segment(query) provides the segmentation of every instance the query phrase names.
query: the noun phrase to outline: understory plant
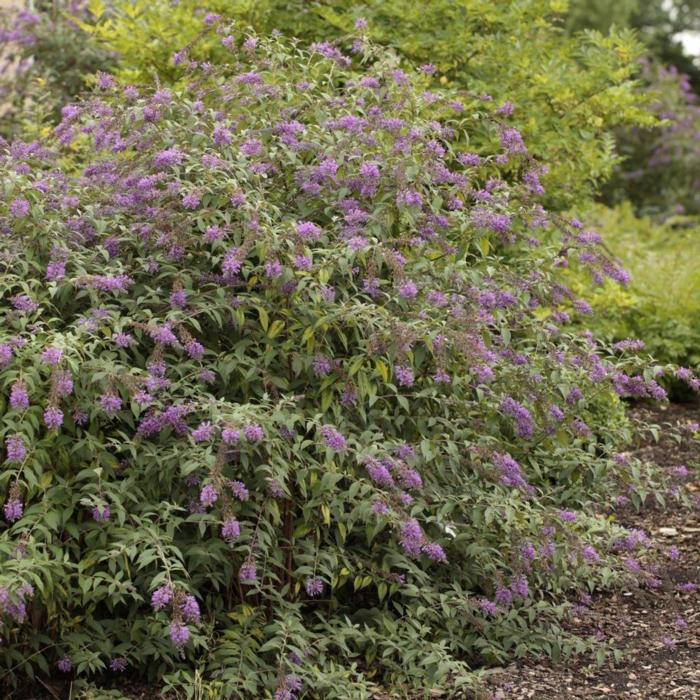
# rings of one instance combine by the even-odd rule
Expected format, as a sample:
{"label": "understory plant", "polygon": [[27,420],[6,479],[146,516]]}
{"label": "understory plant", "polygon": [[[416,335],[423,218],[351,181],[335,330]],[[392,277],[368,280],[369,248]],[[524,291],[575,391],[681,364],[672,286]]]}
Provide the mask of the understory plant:
{"label": "understory plant", "polygon": [[631,201],[639,214],[652,217],[659,222],[683,215],[697,218],[700,213],[700,176],[700,103],[688,77],[673,66],[662,66],[648,58],[641,62],[645,90],[652,98],[650,106],[659,119],[659,123],[651,128],[634,128],[620,132],[617,139],[620,153],[625,160],[604,190],[604,199],[610,203],[619,203],[625,200]]}
{"label": "understory plant", "polygon": [[85,21],[89,16],[84,3],[73,0],[52,0],[52,2],[34,2],[32,11],[22,8],[25,3],[14,3],[0,9],[0,137],[13,138],[20,134],[39,133],[44,123],[55,124],[60,118],[60,109],[66,102],[74,100],[87,87],[86,80],[98,70],[106,70],[115,63],[109,53],[97,46],[79,26],[79,21]]}
{"label": "understory plant", "polygon": [[[633,344],[612,355],[592,337],[563,329],[572,314],[588,314],[589,305],[556,280],[557,271],[571,261],[587,267],[594,278],[626,283],[626,274],[580,223],[549,214],[541,205],[540,168],[509,116],[427,89],[430,77],[401,70],[396,57],[359,38],[352,56],[325,42],[304,51],[278,38],[257,38],[208,16],[205,25],[227,53],[217,64],[193,60],[187,48],[174,55],[183,88],[135,88],[101,73],[93,96],[62,109],[62,122],[46,140],[2,144],[0,227],[0,388],[4,521],[0,528],[1,682],[8,686],[36,676],[75,679],[129,673],[186,696],[202,684],[217,698],[365,698],[378,683],[400,689],[466,688],[478,667],[528,653],[569,654],[589,644],[561,631],[566,595],[628,576],[637,541],[588,509],[589,500],[662,494],[668,486],[660,476],[617,451],[631,435],[620,396],[664,397],[653,368],[638,374]],[[473,153],[468,135],[490,129],[493,153]]]}

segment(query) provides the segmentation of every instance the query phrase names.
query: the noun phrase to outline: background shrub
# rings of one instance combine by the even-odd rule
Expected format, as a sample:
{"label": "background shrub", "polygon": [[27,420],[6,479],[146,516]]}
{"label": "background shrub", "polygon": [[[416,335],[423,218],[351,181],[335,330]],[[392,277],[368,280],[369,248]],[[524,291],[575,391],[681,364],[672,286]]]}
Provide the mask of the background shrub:
{"label": "background shrub", "polygon": [[661,120],[660,124],[651,129],[623,131],[618,135],[619,151],[626,158],[604,190],[604,200],[610,203],[631,201],[639,213],[649,215],[658,220],[680,215],[693,216],[700,214],[700,176],[700,106],[697,95],[693,90],[688,76],[679,72],[674,66],[668,67],[646,60],[643,64],[643,76],[646,82],[644,89],[653,99],[651,107]]}
{"label": "background shrub", "polygon": [[[614,254],[624,260],[633,280],[627,288],[605,284],[590,297],[595,312],[592,323],[598,336],[613,342],[632,337],[644,341],[648,352],[660,361],[696,367],[700,364],[700,273],[693,253],[700,244],[700,231],[690,218],[676,217],[663,224],[656,223],[647,217],[637,217],[629,203],[613,208],[600,206],[588,212],[587,217],[602,235],[606,244]],[[585,279],[579,290],[591,289]]]}
{"label": "background shrub", "polygon": [[78,26],[79,18],[85,19],[88,15],[79,2],[35,2],[35,11],[4,9],[0,11],[0,55],[4,64],[0,79],[0,136],[11,139],[21,133],[37,133],[45,122],[54,123],[59,119],[61,107],[86,88],[86,79],[98,70],[108,70],[114,64],[110,54],[99,48]]}

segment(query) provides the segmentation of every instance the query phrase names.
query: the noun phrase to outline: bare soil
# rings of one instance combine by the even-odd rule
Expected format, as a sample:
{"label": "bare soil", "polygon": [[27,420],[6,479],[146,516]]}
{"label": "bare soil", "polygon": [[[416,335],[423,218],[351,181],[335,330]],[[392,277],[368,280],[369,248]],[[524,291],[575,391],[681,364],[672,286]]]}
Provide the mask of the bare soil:
{"label": "bare soil", "polygon": [[[612,658],[599,666],[590,656],[569,659],[557,666],[545,661],[529,660],[513,664],[491,677],[490,697],[494,700],[585,700],[700,700],[700,511],[697,507],[663,509],[650,504],[637,513],[628,507],[617,510],[615,514],[623,525],[645,530],[659,565],[660,587],[611,592],[595,596],[587,611],[570,620],[569,627],[585,636],[593,634],[615,646],[624,655],[617,663]],[[633,448],[632,453],[670,470],[682,465],[687,466],[692,476],[686,486],[692,495],[700,493],[700,442],[688,440],[679,445],[662,436],[659,442],[645,441]],[[631,415],[658,424],[671,424],[682,428],[692,422],[700,422],[700,406],[672,405],[666,408],[634,408]],[[689,592],[687,584],[695,584],[699,590]],[[675,559],[674,547],[679,551]]]}

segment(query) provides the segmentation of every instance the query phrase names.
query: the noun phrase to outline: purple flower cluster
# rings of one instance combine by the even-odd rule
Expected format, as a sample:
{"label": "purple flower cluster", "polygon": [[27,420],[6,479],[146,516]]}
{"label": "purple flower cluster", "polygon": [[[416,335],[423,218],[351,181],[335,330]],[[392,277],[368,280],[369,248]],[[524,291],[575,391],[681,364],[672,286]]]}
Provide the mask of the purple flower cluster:
{"label": "purple flower cluster", "polygon": [[273,700],[295,700],[298,694],[301,690],[303,686],[302,680],[298,676],[292,675],[286,675],[280,682],[280,684],[273,697]]}
{"label": "purple flower cluster", "polygon": [[29,214],[30,208],[29,202],[23,198],[15,198],[10,204],[9,210],[12,215],[16,218],[24,218]]}
{"label": "purple flower cluster", "polygon": [[97,522],[105,522],[110,520],[111,514],[110,509],[108,505],[96,506],[92,511],[92,515],[93,519]]}
{"label": "purple flower cluster", "polygon": [[172,643],[177,649],[181,649],[188,643],[190,636],[189,628],[181,622],[174,621],[170,624],[169,631],[169,636]]}
{"label": "purple flower cluster", "polygon": [[215,428],[211,422],[206,421],[201,423],[200,423],[198,427],[192,430],[192,439],[196,442],[206,442],[212,439],[215,432]]}
{"label": "purple flower cluster", "polygon": [[23,381],[13,383],[10,393],[10,407],[15,411],[23,411],[29,408],[29,395]]}
{"label": "purple flower cluster", "polygon": [[323,583],[321,579],[315,577],[306,580],[305,585],[305,589],[308,596],[313,598],[318,596],[322,594],[324,589]]}
{"label": "purple flower cluster", "polygon": [[514,419],[516,424],[516,432],[518,436],[524,439],[532,438],[534,431],[534,422],[531,414],[528,409],[511,397],[506,397],[501,403],[500,407],[502,412],[506,415]]}
{"label": "purple flower cluster", "polygon": [[412,368],[405,366],[395,365],[394,370],[398,384],[403,387],[411,387],[415,380],[414,374]]}
{"label": "purple flower cluster", "polygon": [[221,534],[222,538],[228,541],[236,541],[240,536],[240,523],[234,518],[229,518],[222,523]]}
{"label": "purple flower cluster", "polygon": [[263,428],[259,425],[255,424],[249,424],[243,427],[243,433],[247,441],[252,443],[259,442],[263,440],[265,435]]}
{"label": "purple flower cluster", "polygon": [[185,621],[195,624],[199,624],[201,618],[200,607],[195,597],[191,595],[186,595],[183,602],[180,605],[180,611]]}
{"label": "purple flower cluster", "polygon": [[109,665],[110,670],[116,673],[121,673],[125,671],[128,666],[128,662],[126,658],[122,657],[116,657],[111,659]]}
{"label": "purple flower cluster", "polygon": [[219,498],[219,494],[215,486],[208,484],[201,490],[199,498],[201,504],[206,508],[213,506]]}
{"label": "purple flower cluster", "polygon": [[325,425],[321,427],[320,431],[326,443],[327,447],[337,452],[344,452],[347,447],[347,442],[344,436],[334,427],[330,425]]}
{"label": "purple flower cluster", "polygon": [[62,426],[64,418],[63,412],[58,408],[54,406],[49,406],[44,412],[43,417],[46,427],[51,430],[57,430]]}
{"label": "purple flower cluster", "polygon": [[168,585],[164,585],[154,591],[151,597],[151,605],[155,611],[161,610],[167,607],[171,602],[173,598],[173,592],[172,587]]}
{"label": "purple flower cluster", "polygon": [[312,222],[302,221],[297,224],[296,230],[298,235],[302,240],[309,241],[317,241],[320,239],[322,232],[318,226]]}
{"label": "purple flower cluster", "polygon": [[327,375],[331,373],[333,369],[333,364],[331,360],[327,357],[322,355],[317,355],[314,359],[312,364],[314,372],[317,376],[322,377]]}
{"label": "purple flower cluster", "polygon": [[257,566],[254,558],[248,557],[241,566],[239,570],[239,578],[241,582],[248,583],[254,583],[257,579]]}
{"label": "purple flower cluster", "polygon": [[61,360],[63,353],[61,349],[53,347],[49,347],[44,350],[41,357],[42,361],[47,364],[54,366],[59,364]]}
{"label": "purple flower cluster", "polygon": [[17,433],[6,438],[5,444],[7,456],[7,460],[10,462],[20,463],[24,461],[27,453],[24,438]]}
{"label": "purple flower cluster", "polygon": [[418,558],[422,550],[424,538],[423,532],[417,520],[413,519],[409,519],[400,526],[400,536],[399,543],[406,554],[412,558]]}
{"label": "purple flower cluster", "polygon": [[528,490],[528,485],[524,478],[520,465],[509,455],[504,453],[494,453],[492,456],[493,463],[499,471],[500,477],[500,481],[503,485],[523,490]]}
{"label": "purple flower cluster", "polygon": [[4,512],[5,518],[9,523],[15,522],[22,517],[24,508],[22,501],[15,497],[8,500],[4,505]]}
{"label": "purple flower cluster", "polygon": [[60,672],[65,673],[69,673],[73,667],[73,663],[69,657],[62,657],[57,663],[57,667]]}
{"label": "purple flower cluster", "polygon": [[100,397],[100,406],[105,413],[109,415],[114,415],[120,411],[122,407],[122,401],[120,397],[113,393],[109,392]]}

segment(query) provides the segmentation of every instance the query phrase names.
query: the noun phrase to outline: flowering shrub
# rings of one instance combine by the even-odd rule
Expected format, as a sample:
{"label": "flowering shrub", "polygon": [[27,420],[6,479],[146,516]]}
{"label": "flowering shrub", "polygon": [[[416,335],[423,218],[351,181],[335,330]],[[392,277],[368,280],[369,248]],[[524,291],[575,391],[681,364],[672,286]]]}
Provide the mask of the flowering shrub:
{"label": "flowering shrub", "polygon": [[[429,76],[434,92],[447,85],[457,89],[469,109],[504,115],[523,133],[529,150],[543,165],[537,177],[544,183],[549,208],[565,209],[590,197],[618,163],[613,135],[617,127],[650,126],[658,121],[646,109],[647,97],[635,89],[636,59],[643,50],[630,31],[612,31],[607,37],[593,31],[568,37],[561,27],[567,11],[566,0],[526,0],[514,3],[489,0],[369,0],[362,3],[333,0],[183,0],[175,4],[161,0],[112,0],[107,7],[101,0],[90,1],[92,20],[81,25],[98,45],[119,56],[119,75],[130,82],[150,83],[154,71],[168,82],[177,80],[172,58],[172,43],[162,37],[176,37],[177,47],[194,40],[205,26],[206,13],[218,13],[247,23],[264,35],[279,31],[309,44],[342,39],[350,45],[358,33],[395,48],[403,58]],[[198,43],[196,58],[217,62],[220,46],[206,40]],[[494,147],[474,124],[471,149],[489,155]]]}
{"label": "flowering shrub", "polygon": [[[638,543],[619,548],[624,533],[579,509],[592,497],[620,493],[635,498],[664,487],[653,473],[615,453],[630,434],[618,395],[663,395],[651,374],[635,376],[633,353],[607,356],[591,337],[563,333],[561,324],[589,307],[553,278],[568,259],[624,283],[626,273],[600,250],[597,237],[541,208],[536,162],[507,116],[464,109],[456,97],[424,91],[428,77],[403,73],[393,57],[362,43],[355,59],[322,42],[307,52],[227,29],[211,18],[211,32],[229,54],[219,66],[177,55],[186,89],[137,89],[100,74],[93,97],[65,108],[55,134],[42,142],[2,144],[0,235],[2,326],[0,338],[4,511],[0,540],[3,677],[134,672],[175,689],[204,678],[215,697],[297,698],[307,690],[326,698],[364,697],[377,680],[411,687],[466,686],[473,666],[532,651],[557,655],[585,648],[558,628],[566,590],[610,584]],[[469,133],[490,128],[495,151],[478,156],[469,149]]]}
{"label": "flowering shrub", "polygon": [[[0,80],[0,135],[7,137],[16,136],[23,131],[36,132],[44,121],[56,122],[60,116],[60,108],[66,101],[74,99],[86,87],[85,78],[99,69],[105,69],[112,64],[111,56],[88,40],[88,36],[79,28],[78,21],[89,18],[83,2],[73,0],[61,1],[55,0],[48,11],[29,11],[15,7],[0,10],[0,58],[2,65]],[[18,6],[24,3],[9,3]],[[44,3],[37,3],[37,9]]]}
{"label": "flowering shrub", "polygon": [[697,216],[700,212],[699,178],[700,148],[700,102],[690,83],[688,76],[681,73],[673,66],[667,67],[646,59],[642,64],[646,90],[653,98],[651,108],[661,121],[655,128],[623,130],[618,137],[621,153],[625,158],[625,162],[606,189],[606,198],[611,201],[630,200],[641,213],[663,219],[679,215]]}

